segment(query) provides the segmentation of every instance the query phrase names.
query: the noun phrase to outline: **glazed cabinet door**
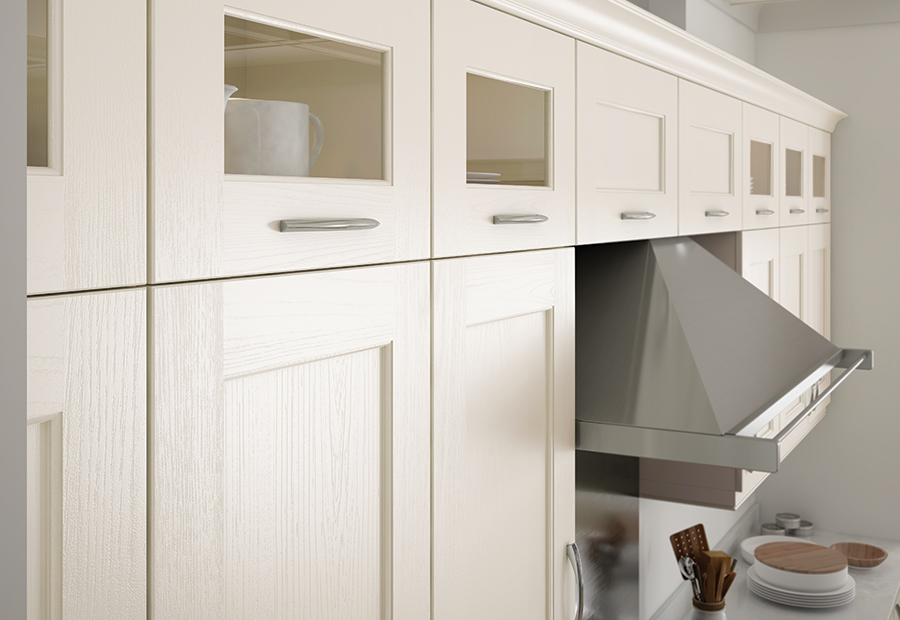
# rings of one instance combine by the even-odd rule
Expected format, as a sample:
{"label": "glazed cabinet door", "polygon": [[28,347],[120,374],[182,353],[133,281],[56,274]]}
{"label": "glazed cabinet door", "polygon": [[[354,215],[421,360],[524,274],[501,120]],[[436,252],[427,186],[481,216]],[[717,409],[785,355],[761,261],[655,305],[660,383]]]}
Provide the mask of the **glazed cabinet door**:
{"label": "glazed cabinet door", "polygon": [[433,254],[440,257],[563,246],[575,243],[575,40],[468,0],[434,0],[433,5],[433,64],[435,73],[433,111],[434,141],[433,158],[434,204]]}
{"label": "glazed cabinet door", "polygon": [[810,159],[809,154],[808,126],[781,116],[780,123],[780,134],[782,150],[782,183],[780,201],[780,226],[806,225],[809,221],[809,191],[812,185],[809,180]]}
{"label": "glazed cabinet door", "polygon": [[147,580],[146,359],[146,294],[142,289],[34,299],[27,301],[28,376],[27,385],[27,620],[145,620],[147,616]]}
{"label": "glazed cabinet door", "polygon": [[811,160],[810,185],[809,191],[810,203],[809,224],[827,223],[831,221],[831,134],[814,128],[809,127],[809,147]]}
{"label": "glazed cabinet door", "polygon": [[141,2],[121,2],[114,0],[28,0],[27,137],[27,250],[28,294],[32,294],[128,286],[146,283],[146,6]]}
{"label": "glazed cabinet door", "polygon": [[151,303],[154,320],[152,383],[151,617],[155,620],[244,620],[250,618],[380,618],[386,620],[420,620],[430,611],[429,466],[429,265],[409,264],[154,288]]}
{"label": "glazed cabinet door", "polygon": [[577,46],[578,66],[577,116],[578,120],[577,151],[578,164],[577,225],[578,244],[660,237],[676,236],[678,228],[677,145],[678,80],[673,76],[579,41]]}
{"label": "glazed cabinet door", "polygon": [[679,234],[684,235],[740,230],[742,225],[742,103],[736,99],[683,80],[679,80]]}
{"label": "glazed cabinet door", "polygon": [[513,618],[525,620],[564,620],[574,616],[574,577],[566,558],[566,545],[574,541],[574,253],[571,249],[434,261],[433,428],[433,618],[437,620]]}
{"label": "glazed cabinet door", "polygon": [[779,223],[780,151],[779,141],[780,127],[780,117],[776,114],[743,102],[743,230],[778,227]]}
{"label": "glazed cabinet door", "polygon": [[429,256],[430,60],[428,3],[406,0],[363,3],[346,0],[306,3],[277,0],[244,0],[224,6],[213,0],[151,0],[151,98],[152,282],[161,282],[420,259]]}

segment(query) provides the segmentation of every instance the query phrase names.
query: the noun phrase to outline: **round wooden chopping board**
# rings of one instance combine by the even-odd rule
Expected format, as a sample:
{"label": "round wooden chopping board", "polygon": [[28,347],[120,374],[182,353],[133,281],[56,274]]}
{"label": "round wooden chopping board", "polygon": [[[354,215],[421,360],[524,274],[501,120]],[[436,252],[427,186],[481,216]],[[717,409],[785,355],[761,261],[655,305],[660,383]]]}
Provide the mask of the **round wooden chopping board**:
{"label": "round wooden chopping board", "polygon": [[828,574],[846,570],[848,565],[846,557],[841,553],[825,547],[805,543],[785,542],[766,543],[756,548],[755,555],[756,560],[770,567],[789,572],[807,574]]}

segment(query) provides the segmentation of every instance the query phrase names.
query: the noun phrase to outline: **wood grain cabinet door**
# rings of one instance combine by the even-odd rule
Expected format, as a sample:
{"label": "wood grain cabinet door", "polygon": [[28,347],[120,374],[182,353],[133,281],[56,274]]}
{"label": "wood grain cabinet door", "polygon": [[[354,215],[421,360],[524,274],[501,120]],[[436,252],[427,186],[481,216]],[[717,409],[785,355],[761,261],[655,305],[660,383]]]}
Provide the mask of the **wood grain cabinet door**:
{"label": "wood grain cabinet door", "polygon": [[433,619],[439,620],[512,618],[534,620],[562,620],[573,617],[576,597],[572,589],[575,579],[566,559],[566,544],[574,541],[574,254],[572,249],[438,261],[434,262],[433,435]]}
{"label": "wood grain cabinet door", "polygon": [[114,0],[28,0],[28,61],[27,290],[33,294],[139,285],[146,282],[146,139],[147,117],[146,92],[147,8],[145,3]]}
{"label": "wood grain cabinet door", "polygon": [[742,226],[742,104],[739,100],[680,79],[679,84],[679,234],[683,235],[740,230]]}
{"label": "wood grain cabinet door", "polygon": [[420,263],[154,288],[151,305],[154,317],[152,394],[151,617],[155,620],[204,620],[376,618],[387,620],[420,620],[430,613],[429,476],[429,265]]}
{"label": "wood grain cabinet door", "polygon": [[578,244],[660,237],[676,236],[678,228],[678,80],[674,76],[579,41],[577,48],[578,186],[577,203],[578,225]]}
{"label": "wood grain cabinet door", "polygon": [[147,492],[146,293],[139,289],[28,300],[27,463],[27,595],[29,620],[145,620],[147,616]]}
{"label": "wood grain cabinet door", "polygon": [[214,0],[154,0],[151,5],[150,144],[152,265],[150,281],[158,283],[246,274],[261,274],[428,258],[430,248],[430,6],[418,0],[296,2],[288,0],[240,0],[223,4]]}

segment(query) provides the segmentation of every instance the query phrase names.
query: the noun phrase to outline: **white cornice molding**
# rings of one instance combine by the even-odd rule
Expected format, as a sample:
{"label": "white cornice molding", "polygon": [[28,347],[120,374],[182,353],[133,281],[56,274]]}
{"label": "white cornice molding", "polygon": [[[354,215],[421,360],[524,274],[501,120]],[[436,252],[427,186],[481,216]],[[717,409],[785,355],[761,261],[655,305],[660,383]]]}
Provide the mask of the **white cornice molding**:
{"label": "white cornice molding", "polygon": [[619,54],[704,86],[832,133],[837,122],[846,117],[845,113],[780,80],[624,0],[476,0],[483,4],[561,33]]}

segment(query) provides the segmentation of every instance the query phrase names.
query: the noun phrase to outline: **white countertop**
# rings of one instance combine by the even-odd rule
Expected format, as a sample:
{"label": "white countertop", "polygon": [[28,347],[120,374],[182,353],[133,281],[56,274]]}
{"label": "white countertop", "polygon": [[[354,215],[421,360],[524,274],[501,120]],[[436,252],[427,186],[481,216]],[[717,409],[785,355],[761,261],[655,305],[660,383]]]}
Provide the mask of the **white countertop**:
{"label": "white countertop", "polygon": [[[852,602],[844,606],[828,609],[808,609],[791,607],[768,601],[748,591],[746,572],[749,566],[738,553],[737,576],[726,597],[726,614],[728,620],[750,620],[773,619],[784,620],[818,618],[826,618],[836,620],[888,620],[900,583],[900,542],[852,536],[823,531],[817,532],[808,540],[826,546],[839,542],[858,542],[876,545],[888,552],[888,558],[879,566],[869,570],[850,569],[850,576],[856,581],[856,595]],[[690,620],[690,610],[681,620]]]}

